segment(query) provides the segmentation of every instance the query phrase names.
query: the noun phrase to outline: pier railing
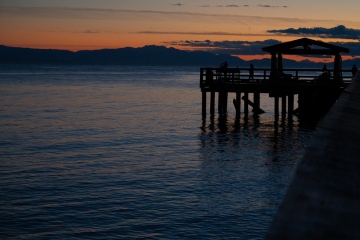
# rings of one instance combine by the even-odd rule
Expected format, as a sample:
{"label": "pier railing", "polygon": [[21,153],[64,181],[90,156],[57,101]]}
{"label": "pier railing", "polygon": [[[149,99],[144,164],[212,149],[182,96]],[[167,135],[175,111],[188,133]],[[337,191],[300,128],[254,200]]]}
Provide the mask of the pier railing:
{"label": "pier railing", "polygon": [[256,68],[252,77],[250,75],[250,68],[200,68],[200,88],[206,87],[214,83],[232,84],[251,83],[268,83],[272,81],[283,81],[281,82],[294,81],[304,83],[330,83],[336,80],[345,83],[350,83],[352,78],[351,70],[342,70],[334,77],[334,70],[328,70],[325,72],[321,69],[283,69],[281,74],[275,74],[271,72],[271,69],[265,68]]}

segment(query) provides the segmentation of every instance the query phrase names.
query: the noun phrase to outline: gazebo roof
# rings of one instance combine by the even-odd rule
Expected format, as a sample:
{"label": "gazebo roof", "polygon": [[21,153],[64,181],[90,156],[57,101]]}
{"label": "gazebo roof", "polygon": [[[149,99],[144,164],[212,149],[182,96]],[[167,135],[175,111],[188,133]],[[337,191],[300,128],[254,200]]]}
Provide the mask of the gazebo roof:
{"label": "gazebo roof", "polygon": [[[263,51],[272,53],[276,54],[277,53],[285,54],[304,55],[337,55],[342,52],[349,53],[349,49],[320,41],[314,40],[307,38],[302,38],[297,40],[286,42],[279,44],[262,48]],[[312,48],[313,45],[317,46],[317,48]]]}

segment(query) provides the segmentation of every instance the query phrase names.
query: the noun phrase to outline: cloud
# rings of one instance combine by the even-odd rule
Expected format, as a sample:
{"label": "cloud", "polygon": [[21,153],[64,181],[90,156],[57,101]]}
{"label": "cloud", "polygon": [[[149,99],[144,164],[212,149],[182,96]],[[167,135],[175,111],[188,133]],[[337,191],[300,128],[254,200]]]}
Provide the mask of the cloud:
{"label": "cloud", "polygon": [[266,8],[286,8],[289,6],[281,6],[267,5],[258,4],[257,6],[259,7]]}
{"label": "cloud", "polygon": [[232,4],[226,5],[210,5],[206,4],[208,5],[201,5],[197,7],[208,8],[213,7],[217,8],[221,8],[225,7],[232,8],[247,7],[249,7],[251,6],[247,4],[243,5]]}
{"label": "cloud", "polygon": [[356,41],[358,42],[329,42],[329,43],[340,46],[346,48],[350,49],[350,55],[355,56],[360,56],[360,41]]}
{"label": "cloud", "polygon": [[334,38],[349,39],[360,40],[360,31],[359,29],[355,29],[347,28],[343,25],[339,25],[339,26],[332,28],[314,27],[316,28],[300,28],[296,29],[292,28],[280,30],[269,30],[266,32],[271,33],[279,34],[292,35],[298,35],[305,36],[303,35],[309,36],[325,38]]}
{"label": "cloud", "polygon": [[[181,11],[165,11],[143,10],[137,10],[102,8],[83,8],[61,7],[28,7],[6,6],[0,6],[0,15],[5,16],[16,16],[36,18],[46,18],[69,19],[98,19],[102,18],[111,19],[122,19],[129,16],[133,18],[138,17],[142,15],[175,16],[173,15],[182,16],[207,17],[224,17],[228,18],[230,17],[263,19],[267,19],[266,17],[238,15],[210,13],[200,13]],[[241,7],[238,5],[203,5],[200,7]],[[184,4],[180,3],[176,3],[172,6],[183,6]],[[277,17],[269,17],[272,19],[284,19]],[[243,5],[243,7],[249,7],[249,5]]]}
{"label": "cloud", "polygon": [[170,35],[195,35],[222,36],[272,36],[268,34],[247,34],[232,32],[190,32],[172,31],[140,31],[135,33],[142,34],[154,34],[165,35],[169,34]]}
{"label": "cloud", "polygon": [[254,42],[248,41],[216,41],[206,40],[202,41],[196,40],[183,40],[185,41],[180,41],[164,42],[164,44],[181,47],[185,47],[208,51],[217,54],[227,54],[240,55],[244,55],[265,54],[262,50],[263,47],[274,45],[282,42],[275,40],[256,41]]}
{"label": "cloud", "polygon": [[[297,25],[311,23],[318,25],[325,24],[335,24],[338,22],[334,20],[320,20],[279,17],[270,17],[254,16],[235,14],[209,13],[201,13],[182,11],[164,11],[142,10],[111,9],[101,8],[80,8],[58,7],[12,7],[0,6],[0,15],[4,17],[22,18],[26,17],[30,18],[51,19],[80,19],[101,20],[105,19],[129,21],[134,20],[142,20],[146,18],[159,20],[162,21],[174,20],[183,21],[182,17],[187,16],[193,18],[193,21],[202,21],[207,23],[211,20],[220,22],[221,21],[227,21],[231,19],[235,22],[248,26],[253,23],[263,26],[264,25],[274,25],[278,23],[292,23],[292,25]],[[221,5],[217,6],[213,5],[209,5],[209,7],[226,7],[226,5]],[[242,7],[251,7],[248,5],[238,5]],[[353,24],[355,22],[348,22]]]}
{"label": "cloud", "polygon": [[[281,41],[270,39],[263,41],[216,41],[206,40],[202,41],[198,40],[188,40],[180,41],[164,42],[164,44],[173,46],[184,47],[191,49],[208,51],[217,54],[247,55],[268,54],[263,52],[261,48],[270,46],[281,43]],[[360,56],[360,42],[329,42],[332,44],[344,47],[350,49],[350,54],[354,56]]]}
{"label": "cloud", "polygon": [[101,32],[98,31],[87,30],[82,33],[91,34],[96,34]]}

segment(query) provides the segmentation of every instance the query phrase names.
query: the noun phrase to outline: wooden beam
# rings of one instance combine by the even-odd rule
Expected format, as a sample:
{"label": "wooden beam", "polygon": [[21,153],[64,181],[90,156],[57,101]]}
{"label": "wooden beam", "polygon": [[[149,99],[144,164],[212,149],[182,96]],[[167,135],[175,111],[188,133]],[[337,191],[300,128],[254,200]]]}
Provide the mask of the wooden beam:
{"label": "wooden beam", "polygon": [[244,96],[241,99],[245,102],[245,106],[247,105],[251,105],[249,106],[253,107],[253,112],[257,114],[261,114],[266,112],[265,111],[261,109],[262,108],[256,106],[254,103]]}
{"label": "wooden beam", "polygon": [[336,55],[340,52],[329,49],[284,49],[279,51],[279,52],[283,54],[294,55]]}

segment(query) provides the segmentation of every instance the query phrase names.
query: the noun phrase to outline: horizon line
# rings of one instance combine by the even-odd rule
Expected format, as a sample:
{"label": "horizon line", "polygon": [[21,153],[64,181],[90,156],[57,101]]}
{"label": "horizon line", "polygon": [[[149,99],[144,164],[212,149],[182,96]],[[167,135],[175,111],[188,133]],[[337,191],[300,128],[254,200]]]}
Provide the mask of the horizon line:
{"label": "horizon line", "polygon": [[[102,47],[98,46],[99,48],[94,47],[93,49],[87,49],[73,50],[56,48],[55,46],[51,45],[35,45],[15,46],[11,46],[3,44],[0,44],[2,46],[12,48],[18,48],[40,50],[50,50],[67,51],[75,53],[82,51],[86,51],[109,50],[113,50],[129,48],[135,49],[144,48],[150,46],[160,47],[164,47],[168,49],[172,48],[180,51],[195,52],[195,51],[208,52],[208,51],[204,50],[194,49],[193,50],[189,49],[182,49],[171,46],[171,47],[164,45],[158,45],[154,44],[146,45],[139,47],[133,47],[129,46],[125,47]],[[299,55],[284,55],[283,58],[289,60],[297,62],[301,62],[307,60],[314,63],[329,63],[333,62],[333,58],[329,57],[323,57],[319,56],[309,57]],[[234,57],[236,57],[246,62],[259,60],[270,59],[269,53],[259,54],[253,53],[255,54],[224,54]],[[360,59],[360,56],[343,56],[343,61]],[[45,48],[34,48],[30,46],[42,46]],[[59,46],[81,46],[79,45],[56,45]],[[218,53],[210,52],[216,56],[222,53]],[[50,48],[46,48],[46,46],[53,46]]]}

